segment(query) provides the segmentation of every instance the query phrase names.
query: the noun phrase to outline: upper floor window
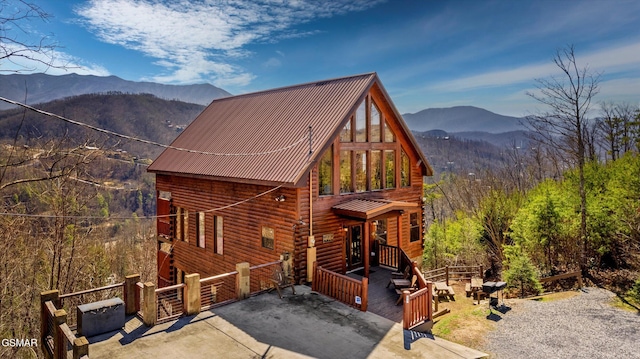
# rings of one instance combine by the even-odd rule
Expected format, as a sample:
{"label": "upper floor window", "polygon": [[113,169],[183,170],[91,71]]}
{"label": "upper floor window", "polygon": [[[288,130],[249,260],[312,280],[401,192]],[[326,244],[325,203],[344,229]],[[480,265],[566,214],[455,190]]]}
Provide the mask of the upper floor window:
{"label": "upper floor window", "polygon": [[382,151],[376,150],[371,150],[371,190],[378,190],[382,189]]}
{"label": "upper floor window", "polygon": [[385,158],[385,167],[386,171],[385,180],[386,178],[385,184],[385,188],[395,188],[395,170],[396,172],[395,165],[395,151],[391,150],[384,150]]}
{"label": "upper floor window", "polygon": [[196,230],[197,246],[201,248],[205,248],[205,233],[206,235],[205,226],[205,213],[203,212],[196,212]]}
{"label": "upper floor window", "polygon": [[325,153],[318,163],[318,187],[319,195],[329,195],[333,194],[332,184],[333,184],[332,177],[333,179],[333,149],[331,146]]}
{"label": "upper floor window", "polygon": [[416,212],[412,213],[410,213],[410,241],[412,242],[419,241],[421,238],[419,216],[420,215]]}
{"label": "upper floor window", "polygon": [[401,150],[401,186],[404,187],[409,187],[410,185],[410,160],[408,156],[404,150]]}
{"label": "upper floor window", "polygon": [[384,142],[390,143],[391,142],[395,142],[395,135],[389,126],[388,122],[386,121],[384,121]]}
{"label": "upper floor window", "polygon": [[352,192],[351,163],[351,151],[340,151],[340,193],[348,193]]}
{"label": "upper floor window", "polygon": [[222,255],[223,253],[223,246],[224,242],[223,235],[223,216],[214,216],[214,253]]}
{"label": "upper floor window", "polygon": [[367,191],[367,151],[355,151],[355,183],[356,187],[355,188],[356,192],[363,192]]}
{"label": "upper floor window", "polygon": [[381,142],[381,137],[382,133],[381,128],[381,116],[379,111],[377,107],[373,101],[371,101],[370,111],[371,137],[370,142]]}
{"label": "upper floor window", "polygon": [[350,118],[343,129],[340,134],[340,142],[352,142],[352,128],[351,124],[352,122],[352,118]]}
{"label": "upper floor window", "polygon": [[355,138],[355,142],[367,142],[367,123],[365,101],[363,101],[360,105],[356,111],[355,118],[355,131],[356,129]]}
{"label": "upper floor window", "polygon": [[273,228],[264,226],[262,228],[262,247],[273,250],[275,245],[275,233]]}
{"label": "upper floor window", "polygon": [[189,241],[188,232],[188,219],[189,215],[188,210],[180,207],[176,207],[176,212],[175,237],[180,240],[187,242]]}

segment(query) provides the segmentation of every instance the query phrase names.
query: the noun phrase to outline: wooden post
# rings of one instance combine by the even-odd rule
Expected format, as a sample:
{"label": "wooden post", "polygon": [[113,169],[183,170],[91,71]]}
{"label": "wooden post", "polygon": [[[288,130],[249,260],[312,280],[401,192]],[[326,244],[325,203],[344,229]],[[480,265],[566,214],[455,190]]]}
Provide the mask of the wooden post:
{"label": "wooden post", "polygon": [[445,266],[446,276],[446,284],[448,287],[449,283],[449,266],[447,266],[449,265]]}
{"label": "wooden post", "polygon": [[244,262],[236,264],[236,270],[238,273],[236,276],[236,290],[237,298],[241,300],[247,298],[250,293],[250,266],[248,262]]}
{"label": "wooden post", "polygon": [[61,359],[66,358],[66,354],[67,350],[65,334],[63,332],[60,327],[62,324],[66,323],[67,315],[66,311],[62,309],[59,309],[54,312],[53,322],[54,324],[54,342],[53,359]]}
{"label": "wooden post", "polygon": [[[312,283],[312,291],[317,292],[318,292],[319,286],[318,288],[319,281],[317,277]],[[313,274],[315,277],[316,273],[315,273],[317,270],[317,262],[314,261],[313,264],[313,270],[314,274]]]}
{"label": "wooden post", "polygon": [[369,225],[366,221],[363,226],[364,231],[362,241],[363,239],[364,249],[364,277],[368,278],[369,277],[370,265],[370,237],[369,239],[370,234]]}
{"label": "wooden post", "polygon": [[48,332],[48,323],[49,313],[47,309],[45,303],[50,300],[55,305],[57,305],[59,298],[59,290],[50,290],[48,291],[41,292],[40,299],[41,317],[40,338],[40,342],[41,350],[47,355],[46,343],[46,339]]}
{"label": "wooden post", "polygon": [[83,336],[75,339],[73,343],[73,359],[79,359],[83,357],[84,356],[88,356],[89,354],[89,343],[87,339]]}
{"label": "wooden post", "polygon": [[[436,295],[433,297],[434,305],[434,311],[437,312],[439,311],[439,297],[440,296]],[[433,296],[432,286],[432,282],[428,282],[428,287],[429,289],[431,294],[429,295]]]}
{"label": "wooden post", "polygon": [[[433,321],[433,316],[434,312],[432,306],[429,304],[432,302],[433,292],[433,283],[431,282],[427,282],[428,298],[427,303],[429,303],[427,306],[428,313],[428,317],[429,321]],[[436,301],[436,306],[437,306],[437,302]],[[437,311],[437,307],[436,308]]]}
{"label": "wooden post", "polygon": [[409,325],[411,320],[411,316],[410,297],[409,299],[410,292],[406,290],[402,292],[403,300],[403,328],[407,330],[409,329]]}
{"label": "wooden post", "polygon": [[138,307],[140,302],[140,294],[138,289],[136,283],[140,281],[140,274],[133,274],[125,277],[124,290],[125,314],[128,315],[132,315],[136,313],[139,309]]}
{"label": "wooden post", "polygon": [[368,302],[368,283],[369,281],[367,277],[364,277],[362,280],[361,307],[361,311],[367,312]]}
{"label": "wooden post", "polygon": [[183,302],[184,306],[184,311],[186,315],[194,315],[199,313],[201,309],[200,287],[200,275],[196,273],[185,275],[184,300]]}
{"label": "wooden post", "polygon": [[484,279],[484,276],[483,265],[478,266],[480,267],[480,278]]}
{"label": "wooden post", "polygon": [[581,288],[583,287],[582,274],[579,270],[577,273],[578,287]]}
{"label": "wooden post", "polygon": [[155,290],[155,285],[150,282],[145,282],[143,289],[143,296],[144,300],[143,305],[143,322],[146,326],[150,327],[155,325],[157,320],[157,300]]}

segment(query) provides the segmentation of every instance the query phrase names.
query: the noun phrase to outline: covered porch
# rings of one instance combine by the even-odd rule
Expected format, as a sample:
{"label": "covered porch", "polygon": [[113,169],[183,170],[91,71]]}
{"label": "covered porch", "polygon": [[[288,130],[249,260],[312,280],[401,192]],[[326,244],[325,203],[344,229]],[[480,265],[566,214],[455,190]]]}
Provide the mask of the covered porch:
{"label": "covered porch", "polygon": [[407,242],[404,233],[402,216],[406,211],[419,210],[420,206],[416,203],[378,199],[355,199],[332,207],[333,212],[344,219],[342,226],[345,232],[345,272],[357,271],[366,278],[370,276],[371,267],[383,265],[393,268],[398,268],[400,259],[399,250],[403,248],[403,242]]}

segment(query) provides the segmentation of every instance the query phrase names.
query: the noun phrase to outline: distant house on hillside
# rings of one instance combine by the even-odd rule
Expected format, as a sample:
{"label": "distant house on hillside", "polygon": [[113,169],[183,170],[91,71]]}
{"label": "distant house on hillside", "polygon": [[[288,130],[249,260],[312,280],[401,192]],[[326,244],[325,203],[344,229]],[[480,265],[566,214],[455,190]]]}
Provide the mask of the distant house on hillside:
{"label": "distant house on hillside", "polygon": [[181,282],[184,273],[199,273],[206,276],[233,271],[238,262],[248,262],[253,265],[279,260],[280,254],[287,253],[293,258],[294,273],[298,282],[307,279],[307,263],[316,260],[319,265],[340,273],[363,268],[368,275],[370,266],[377,265],[379,243],[400,247],[413,259],[422,255],[422,177],[432,175],[432,170],[376,74],[370,73],[275,89],[214,100],[148,168],[155,174],[158,197],[158,215],[175,214],[158,220],[158,269],[160,286]]}

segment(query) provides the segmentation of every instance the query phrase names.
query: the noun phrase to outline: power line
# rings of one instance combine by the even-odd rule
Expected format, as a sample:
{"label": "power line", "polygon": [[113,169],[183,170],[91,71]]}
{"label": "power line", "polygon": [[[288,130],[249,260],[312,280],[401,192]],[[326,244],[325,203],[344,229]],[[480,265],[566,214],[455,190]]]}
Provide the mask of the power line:
{"label": "power line", "polygon": [[228,153],[201,151],[168,145],[153,141],[126,135],[77,121],[49,112],[12,100],[0,96],[0,100],[11,104],[16,105],[47,116],[59,119],[66,122],[79,126],[88,128],[95,131],[122,138],[143,143],[174,150],[192,153],[216,156],[258,156],[271,154],[285,151],[294,147],[304,142],[309,137],[305,136],[295,142],[287,146],[271,150],[261,152],[243,153]]}
{"label": "power line", "polygon": [[[124,219],[153,220],[160,218],[165,218],[176,217],[177,214],[160,215],[136,217],[130,216],[126,217],[122,216],[111,217],[95,216],[65,216],[55,215],[33,214],[2,212],[0,216],[17,217],[44,218],[57,218],[80,219],[99,219],[103,220]],[[233,207],[263,196],[276,190],[282,187],[282,184],[251,197],[228,205],[209,209],[197,212],[203,212],[208,213]]]}

